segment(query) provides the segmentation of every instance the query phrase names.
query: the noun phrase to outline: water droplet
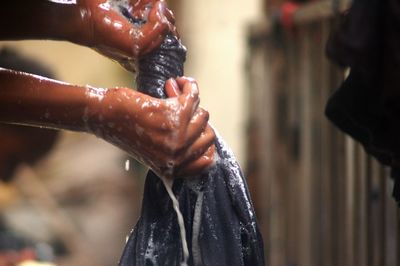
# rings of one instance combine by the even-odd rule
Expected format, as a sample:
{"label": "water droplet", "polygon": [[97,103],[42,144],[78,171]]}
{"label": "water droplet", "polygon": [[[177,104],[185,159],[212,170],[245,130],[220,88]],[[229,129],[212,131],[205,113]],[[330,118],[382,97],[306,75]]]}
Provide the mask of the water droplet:
{"label": "water droplet", "polygon": [[128,171],[130,170],[130,160],[129,159],[125,161],[125,170]]}

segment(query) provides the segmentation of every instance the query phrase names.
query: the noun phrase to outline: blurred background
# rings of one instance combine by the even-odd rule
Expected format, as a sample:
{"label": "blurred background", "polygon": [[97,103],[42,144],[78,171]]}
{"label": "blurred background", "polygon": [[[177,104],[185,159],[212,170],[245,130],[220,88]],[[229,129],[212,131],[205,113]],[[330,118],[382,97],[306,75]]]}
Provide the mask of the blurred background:
{"label": "blurred background", "polygon": [[[344,79],[347,70],[336,68],[325,58],[325,43],[337,15],[349,8],[350,0],[297,1],[298,6],[289,24],[282,21],[282,13],[291,11],[293,7],[282,0],[219,0],[168,0],[169,5],[176,15],[178,28],[188,52],[185,74],[194,77],[199,83],[202,106],[210,111],[211,121],[233,150],[246,173],[264,240],[267,264],[272,266],[347,265],[400,265],[400,235],[397,206],[390,195],[393,185],[386,170],[365,154],[362,148],[331,125],[324,116],[325,103],[331,93]],[[53,132],[39,133],[32,145],[26,139],[34,137],[35,133],[0,127],[0,151],[6,151],[15,144],[3,141],[1,136],[20,135],[19,153],[8,157],[23,156],[40,151],[47,156],[40,159],[26,159],[24,164],[3,174],[12,173],[13,181],[0,183],[0,266],[2,256],[32,256],[33,252],[45,260],[60,265],[116,265],[128,234],[138,218],[146,169],[118,149],[90,135],[62,131],[57,135]],[[118,65],[88,49],[64,42],[42,41],[0,42],[1,53],[26,58],[39,62],[53,77],[70,83],[103,87],[134,86],[134,77]],[[48,142],[46,147],[39,146],[44,139]]]}

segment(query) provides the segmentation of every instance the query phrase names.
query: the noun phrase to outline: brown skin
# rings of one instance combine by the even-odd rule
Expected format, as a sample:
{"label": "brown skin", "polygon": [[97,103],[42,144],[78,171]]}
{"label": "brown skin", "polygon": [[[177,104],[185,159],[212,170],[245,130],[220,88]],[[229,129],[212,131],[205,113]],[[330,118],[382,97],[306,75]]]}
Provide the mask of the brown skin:
{"label": "brown skin", "polygon": [[0,40],[42,39],[63,40],[90,47],[103,54],[121,63],[130,70],[130,66],[126,64],[126,60],[132,60],[151,51],[159,46],[168,32],[177,32],[174,24],[175,20],[172,13],[167,7],[165,1],[143,0],[131,1],[129,7],[133,16],[143,19],[146,7],[150,5],[147,21],[142,27],[135,27],[126,19],[108,7],[105,0],[77,0],[75,4],[65,4],[55,3],[48,0],[15,0],[5,2],[0,10]]}
{"label": "brown skin", "polygon": [[[208,125],[208,112],[198,106],[199,102],[198,88],[194,80],[187,78],[170,79],[165,86],[169,99],[163,100],[151,97],[127,88],[116,88],[106,89],[77,86],[20,72],[0,68],[0,122],[64,129],[92,133],[119,147],[153,169],[158,175],[170,177],[191,175],[198,173],[213,162],[215,133]],[[159,46],[168,31],[175,32],[173,16],[163,1],[139,1],[132,4],[131,12],[136,16],[144,16],[146,6],[150,5],[148,20],[142,27],[133,29],[130,23],[115,12],[100,7],[106,0],[94,0],[78,1],[75,5],[56,4],[45,0],[23,1],[24,9],[19,6],[20,1],[9,1],[0,11],[0,39],[51,39],[66,40],[79,44],[89,46],[119,62],[131,70],[131,61]],[[132,36],[132,30],[138,33]]]}
{"label": "brown skin", "polygon": [[[213,158],[215,150],[215,146],[214,144],[215,138],[215,134],[213,130],[207,122],[206,128],[201,132],[201,136],[186,152],[183,156],[177,153],[178,161],[177,165],[181,165],[177,169],[177,174],[179,175],[183,173],[190,175],[196,174],[202,169],[208,166],[213,162]],[[176,79],[176,82],[172,79],[169,80],[166,85],[166,93],[168,97],[182,97],[185,92],[185,86],[198,86],[195,80],[190,78],[184,77],[180,77]],[[203,108],[199,108],[196,115],[200,115],[201,112],[206,112],[208,118],[208,113]]]}

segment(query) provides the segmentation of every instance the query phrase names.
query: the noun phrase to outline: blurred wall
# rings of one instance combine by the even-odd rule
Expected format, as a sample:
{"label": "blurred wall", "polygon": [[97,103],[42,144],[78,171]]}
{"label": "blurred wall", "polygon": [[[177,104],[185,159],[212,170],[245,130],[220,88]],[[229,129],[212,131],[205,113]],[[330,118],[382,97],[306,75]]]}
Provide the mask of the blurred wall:
{"label": "blurred wall", "polygon": [[23,54],[39,60],[51,68],[60,80],[76,84],[83,85],[89,84],[90,85],[102,87],[132,86],[133,77],[117,64],[98,54],[90,49],[65,42],[51,41],[17,41],[15,42],[0,42],[0,48],[5,46],[14,48]]}
{"label": "blurred wall", "polygon": [[225,0],[216,1],[212,0],[185,0],[181,2],[180,12],[177,18],[179,27],[184,43],[188,49],[188,53],[185,74],[193,77],[198,81],[200,90],[201,104],[210,111],[211,121],[233,150],[242,166],[245,160],[244,148],[244,138],[246,122],[246,91],[249,89],[244,79],[244,63],[246,44],[246,30],[249,22],[257,20],[262,14],[262,1],[258,0],[239,1]]}

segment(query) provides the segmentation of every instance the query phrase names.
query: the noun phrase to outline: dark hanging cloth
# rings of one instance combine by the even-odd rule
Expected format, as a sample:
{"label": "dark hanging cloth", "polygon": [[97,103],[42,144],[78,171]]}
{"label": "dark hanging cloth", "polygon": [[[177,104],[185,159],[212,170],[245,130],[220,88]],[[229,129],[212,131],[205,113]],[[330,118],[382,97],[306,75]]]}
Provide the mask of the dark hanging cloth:
{"label": "dark hanging cloth", "polygon": [[[198,266],[202,265],[215,266],[219,265],[242,266],[253,266],[264,265],[263,244],[248,191],[246,182],[239,166],[230,150],[219,136],[216,141],[216,164],[199,176],[175,180],[173,190],[179,202],[181,211],[184,217],[186,233],[190,254],[188,265]],[[129,238],[119,264],[121,266],[141,266],[156,265],[178,266],[183,259],[181,239],[177,218],[170,199],[161,180],[150,170],[146,179],[141,216]],[[140,60],[137,84],[139,91],[160,98],[165,98],[164,87],[165,82],[169,77],[183,76],[183,63],[185,59],[186,50],[175,37],[168,35],[159,49]]]}
{"label": "dark hanging cloth", "polygon": [[351,8],[348,13],[341,17],[339,27],[331,34],[327,47],[328,57],[340,65],[350,67],[350,73],[348,77],[328,101],[326,112],[327,117],[342,130],[361,143],[367,152],[372,155],[383,164],[391,167],[395,185],[393,195],[398,203],[400,203],[400,118],[400,0],[354,0]]}

